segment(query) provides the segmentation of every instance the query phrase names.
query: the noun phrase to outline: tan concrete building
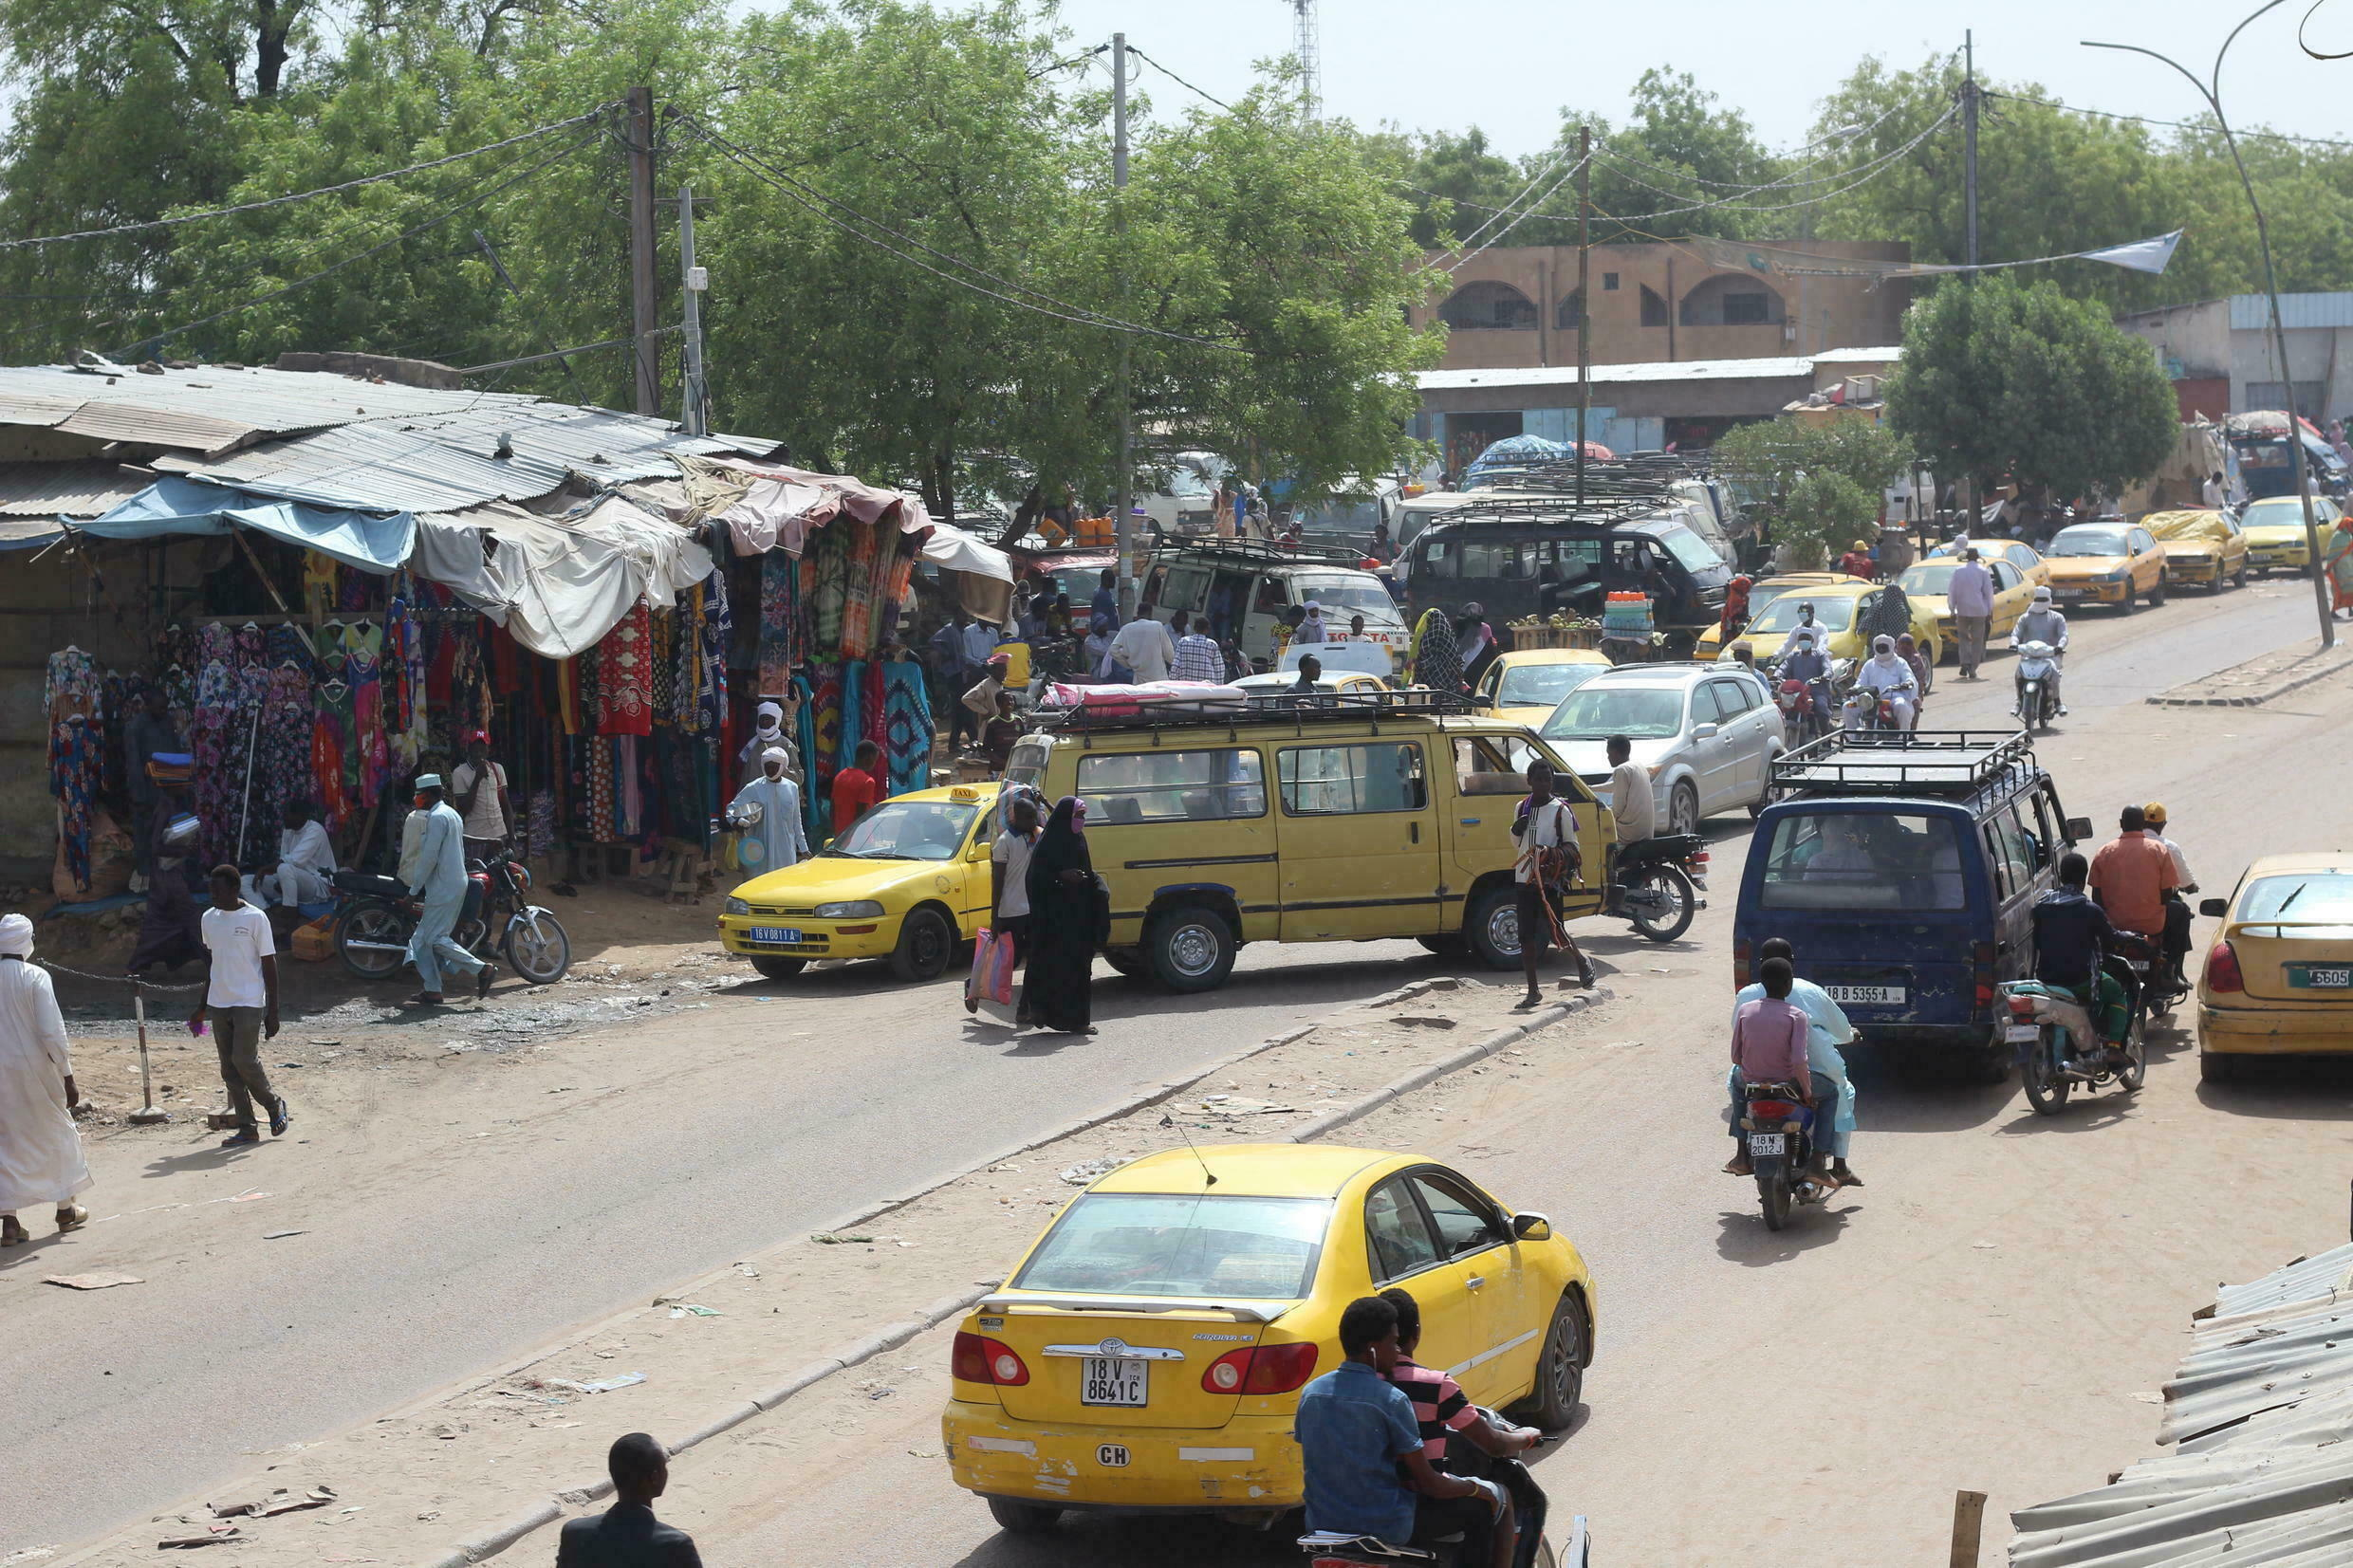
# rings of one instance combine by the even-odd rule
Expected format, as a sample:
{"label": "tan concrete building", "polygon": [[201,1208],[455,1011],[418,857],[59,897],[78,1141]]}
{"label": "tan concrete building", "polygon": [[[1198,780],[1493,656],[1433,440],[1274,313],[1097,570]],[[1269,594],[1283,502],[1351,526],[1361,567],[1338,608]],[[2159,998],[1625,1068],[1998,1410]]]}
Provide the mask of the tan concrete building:
{"label": "tan concrete building", "polygon": [[[1901,341],[1901,317],[1911,298],[1908,282],[1883,275],[1909,263],[1909,245],[1901,242],[1810,242],[1751,247],[1706,239],[1593,247],[1589,261],[1591,363],[1622,364],[1803,356]],[[1417,326],[1442,320],[1450,328],[1445,370],[1574,366],[1578,357],[1576,286],[1579,254],[1573,246],[1489,249],[1463,263],[1452,276],[1453,288],[1413,312]],[[1431,263],[1443,267],[1454,257],[1433,253]]]}

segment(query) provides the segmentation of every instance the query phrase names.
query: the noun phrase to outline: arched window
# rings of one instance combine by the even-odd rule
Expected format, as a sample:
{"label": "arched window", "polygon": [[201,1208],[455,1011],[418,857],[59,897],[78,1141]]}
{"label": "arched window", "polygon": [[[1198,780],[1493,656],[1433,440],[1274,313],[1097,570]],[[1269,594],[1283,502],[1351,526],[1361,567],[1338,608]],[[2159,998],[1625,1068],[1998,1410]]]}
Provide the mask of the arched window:
{"label": "arched window", "polygon": [[1579,290],[1570,290],[1558,304],[1556,314],[1556,331],[1572,332],[1579,329],[1582,307],[1582,296]]}
{"label": "arched window", "polygon": [[1703,281],[1685,295],[1679,308],[1679,322],[1686,326],[1781,324],[1787,316],[1781,296],[1761,279],[1742,274],[1726,274]]}
{"label": "arched window", "polygon": [[1484,280],[1469,284],[1456,290],[1439,308],[1439,319],[1454,329],[1487,329],[1535,330],[1538,321],[1537,307],[1522,292],[1506,284]]}

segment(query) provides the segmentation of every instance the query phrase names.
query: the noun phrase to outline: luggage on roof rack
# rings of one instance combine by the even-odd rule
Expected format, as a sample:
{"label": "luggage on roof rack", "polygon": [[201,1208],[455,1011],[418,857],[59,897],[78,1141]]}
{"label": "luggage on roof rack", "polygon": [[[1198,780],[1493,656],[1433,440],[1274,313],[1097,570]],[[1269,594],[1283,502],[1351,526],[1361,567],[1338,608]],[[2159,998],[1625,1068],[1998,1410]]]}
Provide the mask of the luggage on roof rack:
{"label": "luggage on roof rack", "polygon": [[1209,537],[1168,539],[1152,552],[1155,560],[1220,558],[1258,566],[1282,565],[1358,567],[1365,555],[1358,549],[1306,544],[1282,544],[1268,541]]}
{"label": "luggage on roof rack", "polygon": [[1128,703],[1038,709],[1030,718],[1032,729],[1086,732],[1188,726],[1230,727],[1264,723],[1361,723],[1394,717],[1436,717],[1474,714],[1479,711],[1465,695],[1424,689],[1378,692],[1279,692],[1251,695],[1236,703],[1230,694],[1194,698],[1179,696]]}

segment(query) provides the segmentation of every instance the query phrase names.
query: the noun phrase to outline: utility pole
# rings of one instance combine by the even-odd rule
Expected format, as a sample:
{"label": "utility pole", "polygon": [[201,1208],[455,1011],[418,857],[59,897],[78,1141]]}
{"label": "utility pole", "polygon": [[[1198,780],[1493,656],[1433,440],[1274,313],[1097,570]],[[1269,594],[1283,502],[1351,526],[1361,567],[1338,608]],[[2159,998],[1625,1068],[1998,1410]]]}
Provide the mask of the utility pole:
{"label": "utility pole", "polygon": [[682,390],[682,428],[688,435],[707,434],[707,399],[699,299],[707,286],[707,273],[695,262],[694,194],[691,185],[682,185],[678,193],[681,278],[683,286],[684,336],[684,384]]}
{"label": "utility pole", "polygon": [[655,126],[652,88],[639,85],[627,93],[628,198],[631,239],[631,286],[635,371],[635,404],[638,414],[658,416],[660,407],[658,362],[657,358],[658,293],[656,271],[654,141]]}
{"label": "utility pole", "polygon": [[[1973,30],[1965,30],[1965,76],[1961,90],[1964,135],[1964,247],[1966,266],[1973,269],[1979,263],[1977,201],[1978,173],[1977,144],[1979,92],[1973,72]],[[1967,475],[1968,517],[1963,533],[1974,533],[1983,515],[1980,476],[1973,470]],[[1963,272],[1964,286],[1973,288],[1978,277],[1975,270]]]}
{"label": "utility pole", "polygon": [[1578,420],[1575,434],[1575,467],[1578,507],[1584,507],[1585,496],[1586,430],[1590,405],[1589,368],[1589,227],[1590,210],[1589,192],[1590,123],[1580,125],[1578,282],[1577,290]]}
{"label": "utility pole", "polygon": [[[1138,588],[1134,559],[1135,530],[1131,516],[1133,468],[1130,334],[1121,333],[1117,386],[1119,423],[1118,469],[1115,494],[1115,536],[1119,563],[1119,598],[1122,621],[1135,615]],[[1127,69],[1124,32],[1113,35],[1113,209],[1115,238],[1115,286],[1123,309],[1125,303],[1125,221],[1123,194],[1128,173]]]}

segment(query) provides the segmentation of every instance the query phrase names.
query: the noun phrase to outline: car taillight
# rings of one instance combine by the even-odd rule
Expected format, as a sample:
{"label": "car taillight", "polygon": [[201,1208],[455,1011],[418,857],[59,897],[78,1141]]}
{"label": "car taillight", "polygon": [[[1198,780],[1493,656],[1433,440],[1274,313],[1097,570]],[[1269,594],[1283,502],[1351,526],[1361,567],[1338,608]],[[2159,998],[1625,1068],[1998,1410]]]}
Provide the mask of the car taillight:
{"label": "car taillight", "polygon": [[1980,1013],[1992,1006],[1995,995],[1993,968],[1996,951],[1992,943],[1981,941],[1973,945],[1973,956],[1975,967],[1975,987],[1974,1007]]}
{"label": "car taillight", "polygon": [[954,1337],[952,1351],[952,1374],[959,1380],[1016,1388],[1028,1382],[1028,1368],[1017,1354],[1000,1341],[960,1330]]}
{"label": "car taillight", "polygon": [[1202,1387],[1212,1393],[1260,1395],[1287,1393],[1301,1388],[1312,1376],[1318,1357],[1318,1346],[1310,1341],[1256,1346],[1232,1351],[1214,1361],[1203,1374]]}
{"label": "car taillight", "polygon": [[2245,989],[2242,971],[2233,949],[2227,941],[2215,943],[2208,954],[2203,971],[2203,978],[2208,990],[2215,992],[2241,992]]}
{"label": "car taillight", "polygon": [[1740,938],[1735,941],[1733,952],[1734,977],[1735,987],[1742,987],[1751,983],[1751,945],[1748,939]]}

